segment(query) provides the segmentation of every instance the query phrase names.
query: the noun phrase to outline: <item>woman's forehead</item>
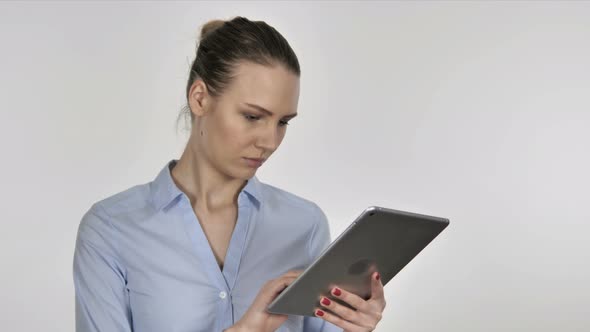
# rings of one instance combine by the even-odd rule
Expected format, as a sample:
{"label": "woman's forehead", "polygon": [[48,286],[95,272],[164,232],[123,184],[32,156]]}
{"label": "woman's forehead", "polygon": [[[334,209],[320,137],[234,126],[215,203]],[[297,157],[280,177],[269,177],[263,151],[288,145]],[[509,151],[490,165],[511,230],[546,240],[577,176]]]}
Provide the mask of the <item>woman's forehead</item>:
{"label": "woman's forehead", "polygon": [[242,63],[235,69],[234,76],[227,90],[228,96],[233,99],[237,99],[243,102],[247,102],[270,107],[275,107],[279,106],[283,109],[296,109],[297,102],[299,95],[299,77],[295,74],[289,71],[282,65],[267,66],[248,62],[249,63]]}
{"label": "woman's forehead", "polygon": [[282,65],[278,64],[274,65],[265,65],[249,62],[241,62],[234,70],[232,81],[241,87],[250,87],[254,86],[270,88],[275,87],[293,87],[299,83],[299,77],[295,74],[291,72]]}

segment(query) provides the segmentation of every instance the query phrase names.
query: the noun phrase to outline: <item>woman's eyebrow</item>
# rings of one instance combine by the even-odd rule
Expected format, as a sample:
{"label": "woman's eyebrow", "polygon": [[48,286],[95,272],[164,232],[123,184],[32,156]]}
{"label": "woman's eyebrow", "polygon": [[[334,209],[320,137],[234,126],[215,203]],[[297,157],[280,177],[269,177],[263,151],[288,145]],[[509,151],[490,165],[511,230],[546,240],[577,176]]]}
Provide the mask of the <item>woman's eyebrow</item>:
{"label": "woman's eyebrow", "polygon": [[[273,113],[266,109],[258,105],[249,103],[244,103],[244,105],[254,108],[262,112],[268,114],[266,115],[272,116],[273,114]],[[285,118],[293,118],[298,115],[296,114],[298,113],[293,113],[285,116]]]}

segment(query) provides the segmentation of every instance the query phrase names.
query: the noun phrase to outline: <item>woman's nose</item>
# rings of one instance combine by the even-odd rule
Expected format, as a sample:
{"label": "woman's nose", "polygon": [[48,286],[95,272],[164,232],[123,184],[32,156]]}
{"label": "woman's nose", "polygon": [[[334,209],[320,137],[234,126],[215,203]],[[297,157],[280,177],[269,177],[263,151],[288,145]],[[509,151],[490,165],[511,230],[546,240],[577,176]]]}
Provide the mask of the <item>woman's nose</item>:
{"label": "woman's nose", "polygon": [[257,147],[272,152],[277,148],[280,143],[280,136],[277,129],[270,127],[272,128],[267,128],[260,133],[257,140]]}

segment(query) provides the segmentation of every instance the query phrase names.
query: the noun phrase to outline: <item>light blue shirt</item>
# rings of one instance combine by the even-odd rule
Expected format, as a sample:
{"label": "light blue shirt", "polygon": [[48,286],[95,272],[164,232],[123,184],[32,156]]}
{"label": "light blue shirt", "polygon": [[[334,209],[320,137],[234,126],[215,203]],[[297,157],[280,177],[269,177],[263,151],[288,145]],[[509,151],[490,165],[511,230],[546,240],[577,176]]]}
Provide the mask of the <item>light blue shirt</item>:
{"label": "light blue shirt", "polygon": [[[260,182],[254,175],[238,195],[238,214],[222,270],[219,266],[187,196],[173,182],[170,171],[177,160],[171,159],[153,181],[138,185],[94,203],[84,215],[79,225],[73,262],[76,332],[98,331],[105,332],[131,331],[140,332],[176,332],[221,331],[230,327],[241,318],[265,283],[293,269],[304,269],[330,244],[330,233],[327,218],[317,204],[276,187]],[[292,315],[277,331],[284,332],[316,332],[341,331],[343,330],[319,318]]]}

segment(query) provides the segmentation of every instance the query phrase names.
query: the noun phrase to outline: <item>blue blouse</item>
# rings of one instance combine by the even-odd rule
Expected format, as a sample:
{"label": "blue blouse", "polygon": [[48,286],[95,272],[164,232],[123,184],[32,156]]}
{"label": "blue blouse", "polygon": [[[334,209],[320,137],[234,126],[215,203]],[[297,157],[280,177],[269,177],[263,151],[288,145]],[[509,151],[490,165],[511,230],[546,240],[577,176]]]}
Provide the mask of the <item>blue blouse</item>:
{"label": "blue blouse", "polygon": [[[222,270],[219,266],[187,196],[173,182],[170,171],[177,160],[171,159],[153,181],[138,185],[94,203],[82,218],[78,229],[73,264],[76,328],[77,332],[104,331],[171,332],[224,331],[241,318],[265,283],[293,269],[304,269],[330,244],[330,233],[327,218],[317,204],[283,190],[261,182],[253,175],[239,194],[237,222],[233,231]],[[292,315],[277,331],[299,331],[313,332],[343,331],[336,326],[319,318]]]}

